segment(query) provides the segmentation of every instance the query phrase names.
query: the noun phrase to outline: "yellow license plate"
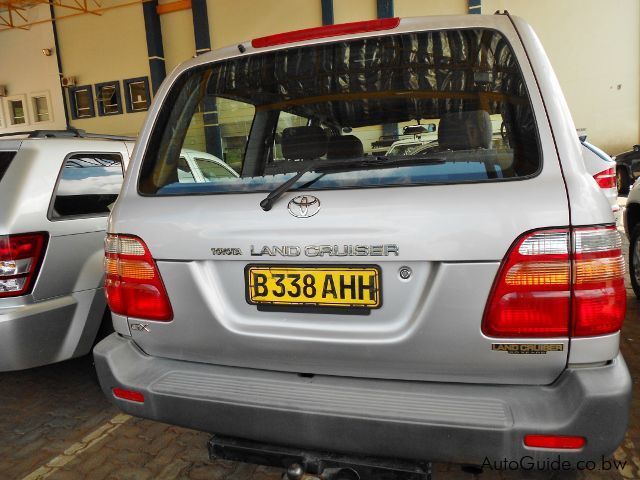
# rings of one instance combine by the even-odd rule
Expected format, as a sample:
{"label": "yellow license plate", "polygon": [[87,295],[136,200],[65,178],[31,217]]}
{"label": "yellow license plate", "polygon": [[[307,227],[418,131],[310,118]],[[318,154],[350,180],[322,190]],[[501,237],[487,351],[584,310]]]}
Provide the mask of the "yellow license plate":
{"label": "yellow license plate", "polygon": [[380,268],[376,266],[315,266],[311,267],[289,266],[248,265],[245,269],[246,279],[246,296],[249,303],[255,305],[269,305],[331,307],[357,307],[373,309],[381,307],[382,299]]}

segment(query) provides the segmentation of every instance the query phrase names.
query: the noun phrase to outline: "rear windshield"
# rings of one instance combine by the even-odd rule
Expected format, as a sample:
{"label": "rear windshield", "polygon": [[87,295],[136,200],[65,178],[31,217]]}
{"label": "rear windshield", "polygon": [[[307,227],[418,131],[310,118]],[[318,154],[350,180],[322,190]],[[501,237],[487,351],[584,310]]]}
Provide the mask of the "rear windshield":
{"label": "rear windshield", "polygon": [[[161,195],[270,191],[303,170],[303,174],[291,189],[327,189],[502,181],[534,176],[541,166],[537,128],[523,77],[510,45],[499,32],[487,29],[463,29],[414,33],[330,43],[237,57],[188,70],[177,80],[164,103],[145,154],[138,188],[142,194]],[[195,160],[199,151],[215,168],[205,168]]]}
{"label": "rear windshield", "polygon": [[0,182],[8,169],[11,162],[16,153],[17,152],[0,151]]}

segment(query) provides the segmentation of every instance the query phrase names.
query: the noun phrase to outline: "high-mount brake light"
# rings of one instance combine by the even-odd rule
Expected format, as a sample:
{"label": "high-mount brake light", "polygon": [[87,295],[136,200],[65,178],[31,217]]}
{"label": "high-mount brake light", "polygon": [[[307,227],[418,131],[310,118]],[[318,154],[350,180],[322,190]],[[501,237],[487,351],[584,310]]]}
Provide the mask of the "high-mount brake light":
{"label": "high-mount brake light", "polygon": [[612,167],[608,169],[598,173],[599,174],[594,175],[594,180],[595,179],[600,188],[616,188],[616,177],[615,168]]}
{"label": "high-mount brake light", "polygon": [[400,19],[396,17],[390,18],[330,25],[299,30],[261,37],[253,39],[251,43],[254,48],[260,48],[303,41],[345,35],[388,30],[395,28],[400,24]]}
{"label": "high-mount brake light", "polygon": [[485,309],[482,328],[484,334],[491,337],[513,338],[532,337],[580,337],[601,335],[618,332],[624,318],[626,306],[626,293],[624,287],[624,264],[622,256],[620,235],[614,226],[565,229],[544,229],[528,233],[519,238],[507,254],[501,265]]}
{"label": "high-mount brake light", "polygon": [[110,309],[117,314],[132,317],[160,321],[170,321],[173,317],[173,311],[165,288],[155,262],[145,244],[140,238],[130,235],[118,235],[108,234],[105,240],[105,292]]}
{"label": "high-mount brake light", "polygon": [[48,238],[48,234],[43,232],[25,234],[0,236],[0,298],[21,296],[29,293],[34,285],[45,251]]}

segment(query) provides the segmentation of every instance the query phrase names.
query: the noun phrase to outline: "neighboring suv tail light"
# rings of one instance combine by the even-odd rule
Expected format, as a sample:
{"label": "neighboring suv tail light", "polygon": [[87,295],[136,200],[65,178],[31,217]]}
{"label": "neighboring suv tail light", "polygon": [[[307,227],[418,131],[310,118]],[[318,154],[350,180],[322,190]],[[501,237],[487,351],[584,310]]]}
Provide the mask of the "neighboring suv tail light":
{"label": "neighboring suv tail light", "polygon": [[487,304],[483,321],[483,334],[494,337],[549,337],[602,335],[618,331],[624,318],[626,307],[626,292],[624,286],[624,264],[622,256],[620,236],[614,226],[565,229],[550,229],[531,232],[518,239],[503,261]]}
{"label": "neighboring suv tail light", "polygon": [[108,234],[105,241],[105,291],[109,307],[114,313],[126,316],[161,321],[170,321],[173,317],[171,305],[155,262],[145,244],[140,238],[129,235],[116,235]]}
{"label": "neighboring suv tail light", "polygon": [[0,298],[21,296],[30,293],[44,255],[48,234],[40,232],[27,234],[0,236]]}
{"label": "neighboring suv tail light", "polygon": [[615,168],[611,168],[603,171],[595,175],[594,176],[594,180],[595,179],[600,188],[612,188],[616,187],[616,177]]}

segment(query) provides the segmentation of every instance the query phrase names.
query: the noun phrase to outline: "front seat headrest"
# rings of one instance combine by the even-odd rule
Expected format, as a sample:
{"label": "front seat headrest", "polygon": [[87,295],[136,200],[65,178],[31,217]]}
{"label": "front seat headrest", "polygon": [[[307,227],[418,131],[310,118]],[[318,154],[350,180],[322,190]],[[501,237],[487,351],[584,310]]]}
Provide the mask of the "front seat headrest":
{"label": "front seat headrest", "polygon": [[327,153],[327,147],[328,137],[324,129],[318,126],[303,126],[299,127],[292,127],[283,129],[281,142],[283,157],[289,160],[304,160],[315,159],[321,157]]}
{"label": "front seat headrest", "polygon": [[479,148],[490,149],[492,144],[492,126],[491,119],[487,111],[481,110],[473,111],[449,113],[441,117],[438,129],[438,142],[440,147],[453,150],[466,150]]}
{"label": "front seat headrest", "polygon": [[345,135],[343,136],[336,136],[329,139],[327,151],[327,158],[330,159],[355,158],[364,156],[364,150],[363,145],[360,139],[353,135]]}

